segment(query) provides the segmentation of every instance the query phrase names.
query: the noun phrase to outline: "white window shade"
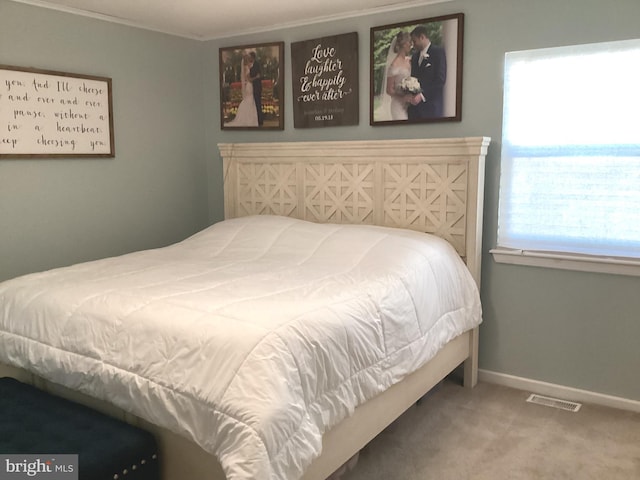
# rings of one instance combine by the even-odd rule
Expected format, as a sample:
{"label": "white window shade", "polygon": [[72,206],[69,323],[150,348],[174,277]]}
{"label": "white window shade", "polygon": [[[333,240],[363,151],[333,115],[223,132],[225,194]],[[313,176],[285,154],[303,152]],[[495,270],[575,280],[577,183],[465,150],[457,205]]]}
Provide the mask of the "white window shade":
{"label": "white window shade", "polygon": [[640,258],[640,40],[627,41],[507,53],[505,60],[504,111],[498,240],[498,246],[522,250],[559,252]]}

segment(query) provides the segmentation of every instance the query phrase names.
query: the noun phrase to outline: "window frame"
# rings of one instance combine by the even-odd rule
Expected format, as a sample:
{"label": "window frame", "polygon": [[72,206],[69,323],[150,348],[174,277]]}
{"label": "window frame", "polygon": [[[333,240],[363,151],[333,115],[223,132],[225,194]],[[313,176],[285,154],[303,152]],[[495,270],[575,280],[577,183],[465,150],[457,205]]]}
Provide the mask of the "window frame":
{"label": "window frame", "polygon": [[[497,246],[489,251],[497,263],[594,272],[640,276],[640,258],[608,255],[596,253],[573,253],[569,245],[566,251],[537,250],[533,235],[530,249],[525,244],[514,248],[498,244],[500,236],[498,231],[496,240]],[[511,170],[511,164],[504,163],[513,159],[526,157],[581,156],[572,150],[580,145],[564,144],[541,146],[513,145],[507,136],[509,128],[507,121],[508,103],[507,105],[508,58],[509,54],[531,54],[531,59],[538,59],[542,51],[551,49],[537,49],[524,52],[506,52],[505,57],[505,94],[503,106],[502,153],[502,175]],[[640,157],[640,142],[629,145],[602,144],[588,147],[589,156],[625,156]],[[603,48],[620,45],[621,50],[630,44],[634,50],[638,48],[639,39],[615,42],[605,42],[598,44],[554,48],[560,57],[562,49],[582,48],[587,47]],[[503,213],[498,211],[497,230],[499,230]],[[499,182],[501,190],[505,188],[502,177]],[[499,202],[503,202],[503,193],[499,197]]]}

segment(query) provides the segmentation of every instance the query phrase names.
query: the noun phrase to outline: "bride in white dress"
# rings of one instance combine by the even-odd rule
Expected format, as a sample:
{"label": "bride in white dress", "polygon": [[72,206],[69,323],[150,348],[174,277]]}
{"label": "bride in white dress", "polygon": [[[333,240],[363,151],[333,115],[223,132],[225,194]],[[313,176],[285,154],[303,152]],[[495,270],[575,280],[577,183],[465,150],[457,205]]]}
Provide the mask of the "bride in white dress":
{"label": "bride in white dress", "polygon": [[244,55],[242,59],[241,66],[242,99],[238,107],[237,113],[233,120],[226,123],[225,126],[235,127],[258,126],[258,120],[257,109],[253,93],[253,85],[249,78],[249,74],[253,61],[249,55]]}
{"label": "bride in white dress", "polygon": [[408,120],[408,106],[411,95],[403,93],[399,90],[400,82],[411,75],[411,67],[409,54],[411,49],[411,38],[408,32],[401,31],[393,39],[387,56],[386,69],[383,83],[384,89],[381,95],[381,103],[374,113],[374,121],[397,120]]}

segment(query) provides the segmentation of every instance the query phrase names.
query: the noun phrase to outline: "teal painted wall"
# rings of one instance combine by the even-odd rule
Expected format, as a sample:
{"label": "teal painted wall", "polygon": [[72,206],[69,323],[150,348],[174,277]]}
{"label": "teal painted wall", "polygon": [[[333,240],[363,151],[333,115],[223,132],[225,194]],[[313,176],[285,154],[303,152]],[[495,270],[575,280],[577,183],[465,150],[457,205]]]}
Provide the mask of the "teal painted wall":
{"label": "teal painted wall", "polygon": [[[640,278],[495,264],[488,252],[495,244],[499,184],[503,56],[508,51],[639,37],[640,2],[633,0],[602,1],[598,0],[463,0],[205,42],[192,41],[0,0],[0,63],[109,76],[113,78],[116,159],[89,160],[0,160],[0,279],[47,268],[171,243],[222,217],[222,169],[217,142],[379,139],[486,135],[494,138],[487,159],[482,300],[485,314],[481,332],[480,368],[640,401],[640,347]],[[457,123],[369,127],[369,31],[370,27],[457,12],[465,13],[464,79],[462,121]],[[290,42],[354,31],[359,33],[360,122],[357,126],[294,130],[291,103]],[[218,48],[237,45],[285,40],[285,131],[221,131],[219,121]],[[594,82],[606,82],[606,77],[594,69]],[[594,122],[601,120],[594,101]],[[544,102],[544,92],[532,92]]]}
{"label": "teal painted wall", "polygon": [[0,280],[25,273],[172,243],[203,227],[207,222],[207,203],[202,94],[204,44],[199,42],[12,2],[0,0],[0,64],[4,64],[102,76],[112,77],[115,159],[0,159]]}

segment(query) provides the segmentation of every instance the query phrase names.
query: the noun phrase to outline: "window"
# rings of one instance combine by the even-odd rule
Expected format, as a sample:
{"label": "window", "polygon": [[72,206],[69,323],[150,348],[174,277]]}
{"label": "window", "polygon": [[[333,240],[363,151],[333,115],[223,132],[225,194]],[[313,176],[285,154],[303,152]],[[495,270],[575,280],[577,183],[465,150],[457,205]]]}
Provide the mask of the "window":
{"label": "window", "polygon": [[498,249],[491,252],[503,253],[509,249],[519,255],[540,253],[597,256],[600,262],[604,257],[620,257],[640,262],[640,40],[623,41],[507,53],[505,57],[504,106],[498,240]]}

